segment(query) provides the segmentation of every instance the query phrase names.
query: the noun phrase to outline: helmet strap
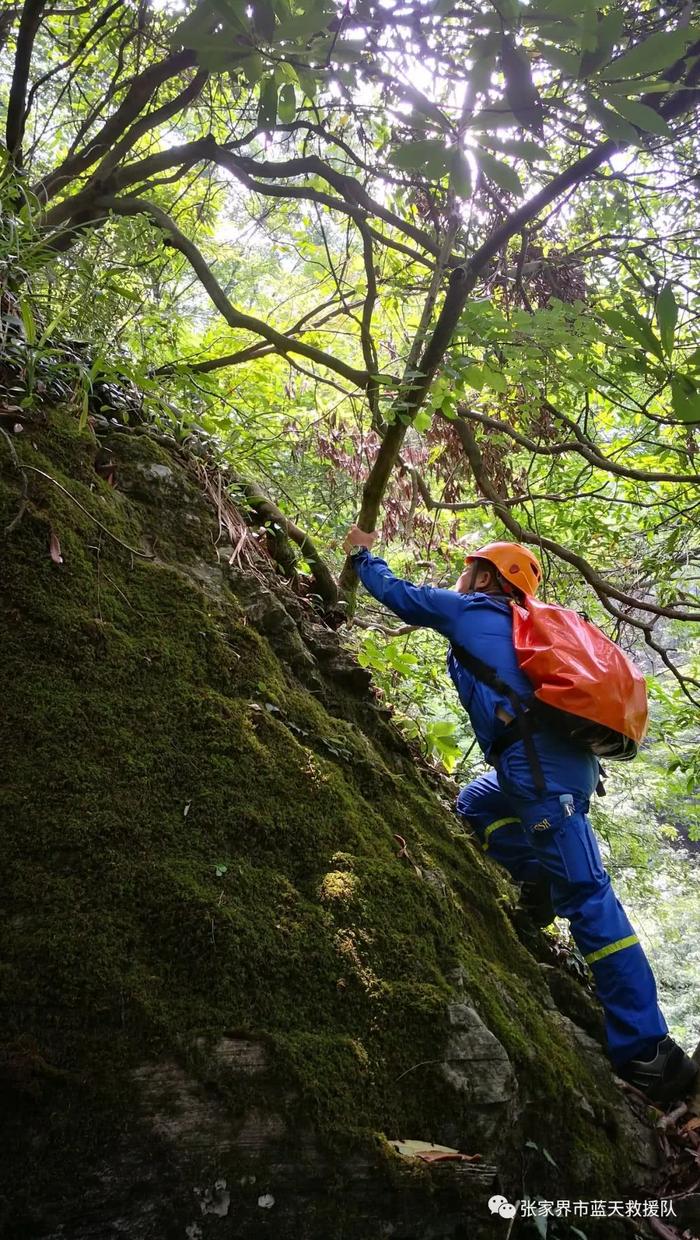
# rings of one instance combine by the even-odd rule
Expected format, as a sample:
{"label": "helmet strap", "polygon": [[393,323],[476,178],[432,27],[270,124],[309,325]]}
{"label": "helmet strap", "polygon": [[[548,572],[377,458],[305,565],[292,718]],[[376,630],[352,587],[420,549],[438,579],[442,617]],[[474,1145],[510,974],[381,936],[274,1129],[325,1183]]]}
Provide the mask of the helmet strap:
{"label": "helmet strap", "polygon": [[476,580],[480,572],[484,571],[483,565],[486,565],[491,575],[493,583],[497,586],[498,590],[509,595],[513,593],[512,587],[504,580],[494,564],[489,561],[479,561],[477,558],[471,565],[471,570],[468,583],[468,592],[472,593],[476,591]]}
{"label": "helmet strap", "polygon": [[466,593],[473,593],[475,588],[475,581],[478,569],[478,563],[476,561],[467,564],[468,574]]}

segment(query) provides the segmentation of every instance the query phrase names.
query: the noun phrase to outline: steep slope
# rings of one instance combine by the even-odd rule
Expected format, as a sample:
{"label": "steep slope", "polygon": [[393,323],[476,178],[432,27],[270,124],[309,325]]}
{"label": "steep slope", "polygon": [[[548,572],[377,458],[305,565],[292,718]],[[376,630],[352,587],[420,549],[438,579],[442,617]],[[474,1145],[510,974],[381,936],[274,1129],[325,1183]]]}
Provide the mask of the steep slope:
{"label": "steep slope", "polygon": [[[56,411],[28,421],[21,434],[0,437],[0,525],[15,524],[5,539],[2,566],[4,748],[0,811],[3,869],[0,1061],[3,1235],[44,1240],[289,1237],[325,1238],[503,1236],[508,1226],[487,1211],[490,1194],[618,1198],[654,1163],[651,1142],[614,1087],[597,1044],[555,1007],[544,971],[520,943],[503,908],[508,892],[494,869],[464,835],[439,788],[373,699],[368,680],[321,618],[285,588],[233,519],[226,523],[189,462],[140,428],[80,428],[71,414]],[[482,1156],[480,1161],[429,1165],[399,1156],[386,1139],[433,1141]],[[409,858],[400,856],[396,833],[407,839]]]}

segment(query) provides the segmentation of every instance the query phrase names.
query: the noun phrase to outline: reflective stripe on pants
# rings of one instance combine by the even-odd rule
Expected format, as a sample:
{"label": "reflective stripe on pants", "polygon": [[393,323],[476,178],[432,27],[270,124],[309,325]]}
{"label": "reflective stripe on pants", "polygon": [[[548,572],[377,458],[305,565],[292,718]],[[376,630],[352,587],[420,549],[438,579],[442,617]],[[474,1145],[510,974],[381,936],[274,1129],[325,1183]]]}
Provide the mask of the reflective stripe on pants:
{"label": "reflective stripe on pants", "polygon": [[588,802],[575,797],[573,814],[566,818],[556,797],[523,801],[502,791],[495,773],[486,774],[462,790],[457,801],[457,812],[468,821],[490,856],[509,871],[516,881],[533,881],[545,872],[549,876],[552,901],[557,914],[569,920],[574,941],[591,968],[604,1012],[610,1058],[618,1067],[631,1058],[647,1053],[668,1030],[658,1004],[654,977],[643,950],[603,866],[593,830],[587,816]]}

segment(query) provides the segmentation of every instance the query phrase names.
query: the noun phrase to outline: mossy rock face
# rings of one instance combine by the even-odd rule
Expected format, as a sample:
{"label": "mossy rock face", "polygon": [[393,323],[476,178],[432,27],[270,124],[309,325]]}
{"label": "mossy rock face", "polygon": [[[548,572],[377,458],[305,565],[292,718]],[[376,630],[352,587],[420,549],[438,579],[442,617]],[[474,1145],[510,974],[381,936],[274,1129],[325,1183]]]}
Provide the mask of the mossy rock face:
{"label": "mossy rock face", "polygon": [[[3,867],[0,1071],[0,1233],[39,1240],[296,1237],[324,1238],[503,1236],[504,1222],[488,1215],[490,1193],[522,1194],[523,1156],[527,1191],[550,1197],[620,1197],[651,1157],[643,1128],[626,1113],[595,1044],[582,1047],[555,1009],[538,965],[520,944],[502,908],[504,882],[461,831],[433,779],[377,706],[365,678],[332,632],[268,570],[231,567],[217,552],[219,517],[190,467],[147,435],[118,431],[97,440],[67,413],[54,413],[12,440],[29,478],[29,505],[4,545],[2,566],[4,757],[0,810]],[[482,1161],[431,1166],[400,1157],[387,1142],[400,1137],[454,1146]],[[4,529],[18,510],[21,482],[5,451],[0,478],[0,523]]]}

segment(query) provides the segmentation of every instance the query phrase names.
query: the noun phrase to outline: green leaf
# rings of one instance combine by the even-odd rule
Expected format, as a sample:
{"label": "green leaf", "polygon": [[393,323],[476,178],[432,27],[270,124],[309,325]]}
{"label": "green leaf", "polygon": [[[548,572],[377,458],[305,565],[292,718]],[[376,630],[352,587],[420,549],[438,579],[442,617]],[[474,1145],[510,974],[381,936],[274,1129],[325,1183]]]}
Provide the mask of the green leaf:
{"label": "green leaf", "polygon": [[485,108],[468,121],[466,128],[478,131],[488,131],[501,128],[517,128],[518,121],[510,109],[502,105],[498,107]]}
{"label": "green leaf", "polygon": [[521,47],[517,46],[509,34],[504,33],[501,40],[500,61],[505,80],[505,91],[508,104],[520,124],[524,127],[533,131],[543,137],[543,108],[539,93],[533,81],[529,57]]}
{"label": "green leaf", "polygon": [[606,323],[614,330],[642,345],[645,351],[651,352],[663,362],[664,357],[661,345],[648,323],[639,316],[639,320],[634,317],[628,317],[616,309],[600,311],[601,316]]}
{"label": "green leaf", "polygon": [[598,22],[597,31],[599,44],[608,43],[612,46],[621,37],[625,24],[625,19],[623,11],[619,9],[614,9],[602,18],[598,14]]}
{"label": "green leaf", "polygon": [[595,8],[589,0],[582,4],[582,11],[580,16],[578,33],[575,38],[582,53],[593,54],[598,46],[598,33]]}
{"label": "green leaf", "polygon": [[524,190],[516,171],[508,165],[498,160],[480,147],[475,150],[475,154],[478,164],[485,175],[502,189],[517,196],[522,196]]}
{"label": "green leaf", "polygon": [[674,377],[671,384],[673,413],[676,418],[689,423],[700,423],[700,396],[694,382],[686,375],[681,374]]}
{"label": "green leaf", "polygon": [[281,89],[279,94],[278,111],[280,120],[284,123],[288,123],[294,120],[296,113],[296,96],[294,87],[291,83],[287,83]]}
{"label": "green leaf", "polygon": [[245,3],[237,3],[233,0],[211,0],[212,6],[219,22],[223,22],[225,26],[231,27],[235,32],[249,32],[251,25],[250,21],[245,11]]}
{"label": "green leaf", "polygon": [[24,297],[20,303],[20,313],[23,325],[27,342],[30,345],[35,345],[37,337],[36,323],[29,303]]}
{"label": "green leaf", "polygon": [[656,313],[660,336],[666,355],[670,357],[673,350],[674,336],[678,315],[678,307],[671,283],[666,283],[660,293],[656,303]]}
{"label": "green leaf", "polygon": [[[37,342],[37,348],[42,349],[47,342],[53,339],[57,328],[59,324],[66,316],[70,308],[69,304],[65,303],[58,311],[55,315],[44,328]],[[98,353],[96,361],[102,361]],[[138,298],[139,302],[142,299]]]}
{"label": "green leaf", "polygon": [[143,299],[143,295],[133,291],[125,286],[115,281],[107,281],[104,287],[118,296],[133,303],[140,304]]}
{"label": "green leaf", "polygon": [[564,18],[570,17],[578,19],[581,13],[582,4],[580,0],[540,0],[537,4],[537,14],[544,13],[551,17],[552,16]]}
{"label": "green leaf", "polygon": [[447,172],[452,152],[447,151],[444,141],[437,139],[422,139],[405,143],[402,147],[394,149],[388,158],[395,167],[405,171],[417,171],[430,179],[439,179]]}
{"label": "green leaf", "polygon": [[626,296],[623,300],[625,313],[635,324],[642,340],[646,341],[646,347],[663,362],[664,356],[660,341],[654,332],[650,324],[639,312],[630,298]]}
{"label": "green leaf", "polygon": [[493,4],[498,13],[499,19],[507,24],[515,24],[519,19],[521,11],[520,0],[497,0],[497,4]]}
{"label": "green leaf", "polygon": [[696,369],[700,370],[700,348],[696,348],[689,356],[685,358],[685,366],[688,368]]}
{"label": "green leaf", "polygon": [[500,139],[490,136],[483,140],[483,144],[491,148],[507,154],[533,162],[540,160],[551,160],[553,157],[544,147],[529,139],[518,140],[514,139]]}
{"label": "green leaf", "polygon": [[475,95],[487,95],[491,86],[491,77],[496,67],[496,49],[484,50],[482,46],[487,40],[477,40],[472,50],[471,55],[474,62],[469,75],[469,82]]}
{"label": "green leaf", "polygon": [[541,49],[541,56],[556,69],[568,76],[574,78],[579,77],[580,58],[574,54],[566,51],[557,47],[550,47],[548,46]]}
{"label": "green leaf", "polygon": [[639,128],[663,136],[672,137],[673,133],[664,117],[647,105],[629,99],[616,96],[608,97],[606,91],[606,97],[619,114]]}
{"label": "green leaf", "polygon": [[656,72],[667,68],[679,58],[694,36],[689,27],[685,29],[656,33],[611,63],[601,76],[605,79],[617,79],[637,76],[643,73]]}
{"label": "green leaf", "polygon": [[257,123],[262,128],[272,128],[275,124],[277,112],[277,87],[273,76],[269,76],[261,82]]}
{"label": "green leaf", "polygon": [[198,40],[209,33],[216,18],[214,7],[209,0],[203,0],[175,29],[170,37],[169,42],[172,47],[186,47],[197,50]]}
{"label": "green leaf", "polygon": [[262,76],[264,71],[264,65],[261,56],[257,53],[253,53],[241,60],[241,66],[247,82],[252,86],[256,85]]}
{"label": "green leaf", "polygon": [[211,74],[236,70],[240,64],[239,58],[233,55],[230,49],[222,46],[214,49],[198,48],[197,53],[197,61],[199,66]]}
{"label": "green leaf", "polygon": [[300,86],[306,98],[312,101],[315,97],[318,84],[318,80],[315,74],[310,67],[304,65],[296,64],[294,70]]}
{"label": "green leaf", "polygon": [[595,31],[595,41],[592,49],[583,51],[578,73],[579,78],[583,79],[587,77],[609,61],[615,43],[620,39],[624,26],[624,16],[621,10],[615,9],[605,17],[599,18]]}
{"label": "green leaf", "polygon": [[413,428],[419,432],[424,432],[429,428],[432,422],[432,413],[428,410],[421,408],[413,420]]}
{"label": "green leaf", "polygon": [[588,97],[587,102],[590,113],[600,124],[610,139],[623,145],[639,145],[639,136],[636,129],[617,113],[608,108],[598,100]]}
{"label": "green leaf", "polygon": [[481,368],[473,363],[460,370],[460,378],[466,385],[479,391],[483,388],[485,381],[485,377]]}
{"label": "green leaf", "polygon": [[532,1221],[534,1225],[535,1229],[542,1240],[546,1240],[549,1220],[548,1216],[538,1214],[533,1217]]}
{"label": "green leaf", "polygon": [[272,41],[275,31],[276,19],[274,9],[270,0],[253,0],[252,7],[253,11],[252,16],[253,30],[256,36],[266,42]]}
{"label": "green leaf", "polygon": [[461,757],[461,750],[458,743],[456,734],[457,730],[454,722],[437,720],[428,722],[426,728],[426,738],[430,746],[440,757],[447,769],[451,770]]}
{"label": "green leaf", "polygon": [[349,39],[336,42],[333,48],[332,59],[333,64],[343,64],[355,67],[361,62],[361,55],[364,44],[364,38],[362,43]]}
{"label": "green leaf", "polygon": [[506,376],[502,372],[494,370],[487,365],[483,365],[483,382],[495,391],[502,393],[507,391],[508,384]]}
{"label": "green leaf", "polygon": [[81,412],[79,420],[79,429],[83,430],[87,424],[87,421],[89,413],[89,398],[90,394],[87,388],[82,392],[81,407]]}
{"label": "green leaf", "polygon": [[636,95],[644,93],[665,93],[676,88],[676,84],[662,79],[635,79],[634,81],[622,82],[605,82],[604,87],[606,97],[611,98],[618,95],[627,98],[632,94]]}
{"label": "green leaf", "polygon": [[406,101],[410,103],[415,111],[433,121],[437,127],[447,134],[452,133],[453,127],[449,119],[441,109],[419,90],[415,87],[401,83],[397,83],[398,92]]}
{"label": "green leaf", "polygon": [[431,737],[439,736],[443,737],[450,736],[454,736],[456,729],[456,724],[452,721],[442,720],[444,721],[432,721],[428,726]]}
{"label": "green leaf", "polygon": [[472,175],[469,163],[461,149],[455,147],[453,151],[450,169],[450,188],[458,197],[466,199],[470,197],[472,190]]}
{"label": "green leaf", "polygon": [[426,13],[437,16],[443,16],[447,15],[456,7],[458,0],[434,0],[434,2]]}
{"label": "green leaf", "polygon": [[276,84],[280,87],[286,83],[296,83],[298,79],[294,67],[289,63],[285,61],[277,62],[275,66],[274,75]]}
{"label": "green leaf", "polygon": [[295,41],[301,37],[316,34],[326,33],[330,22],[335,12],[325,1],[311,4],[306,11],[280,23],[275,32],[275,38],[276,42],[283,40]]}

